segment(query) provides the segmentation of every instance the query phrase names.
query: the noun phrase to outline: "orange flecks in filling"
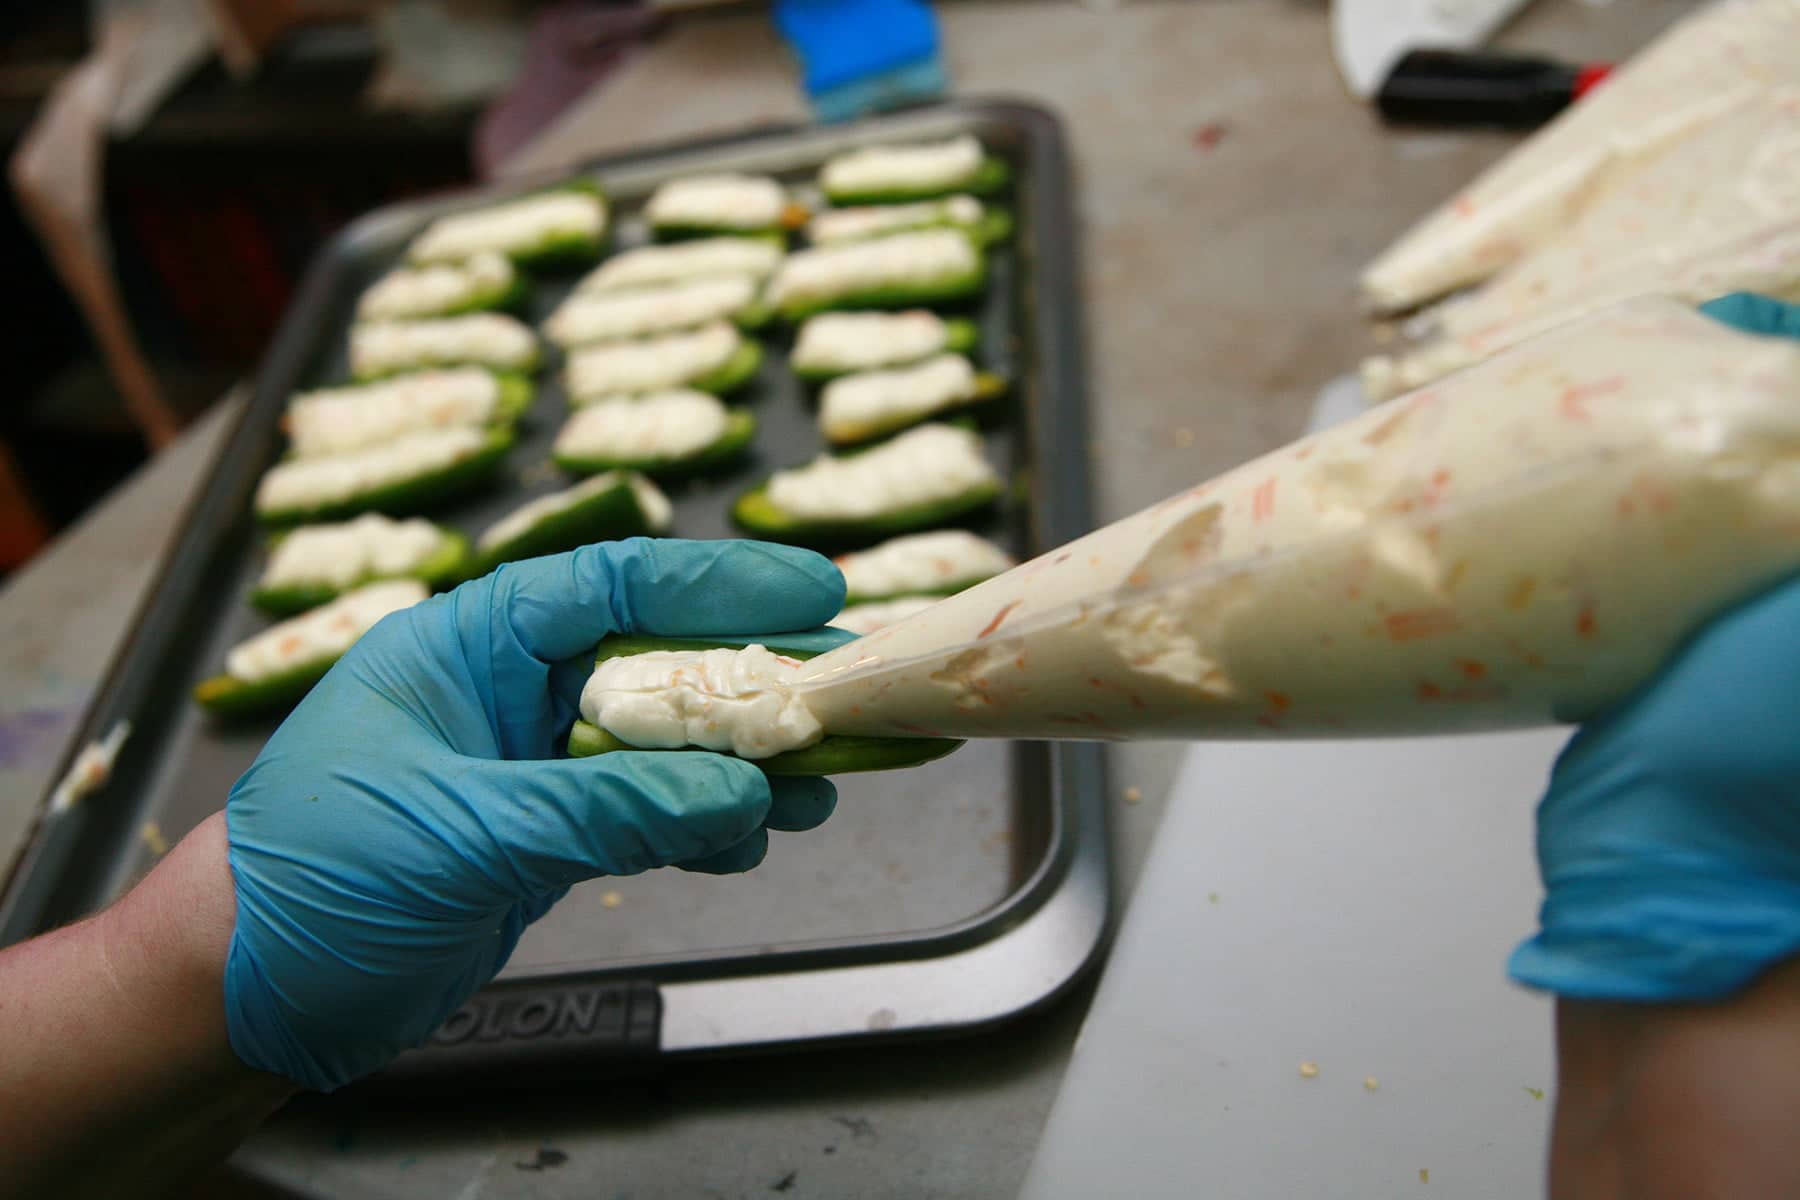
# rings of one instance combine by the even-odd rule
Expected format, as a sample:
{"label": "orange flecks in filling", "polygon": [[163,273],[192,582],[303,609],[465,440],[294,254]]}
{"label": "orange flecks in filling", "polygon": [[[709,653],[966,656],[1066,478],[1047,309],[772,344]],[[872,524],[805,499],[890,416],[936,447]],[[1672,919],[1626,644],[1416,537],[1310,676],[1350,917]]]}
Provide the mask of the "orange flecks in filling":
{"label": "orange flecks in filling", "polygon": [[1439,635],[1453,631],[1459,626],[1455,612],[1447,608],[1433,608],[1402,611],[1390,614],[1384,618],[1384,625],[1389,638],[1397,643]]}
{"label": "orange flecks in filling", "polygon": [[1291,697],[1284,693],[1277,691],[1267,691],[1263,694],[1273,712],[1280,713],[1287,711],[1292,705]]}
{"label": "orange flecks in filling", "polygon": [[1445,589],[1453,591],[1458,588],[1466,576],[1469,566],[1468,560],[1463,559],[1455,562],[1447,574],[1445,581]]}
{"label": "orange flecks in filling", "polygon": [[1478,660],[1466,659],[1459,659],[1456,664],[1459,670],[1470,680],[1480,680],[1487,674],[1487,666]]}
{"label": "orange flecks in filling", "polygon": [[1561,415],[1568,420],[1585,424],[1591,420],[1591,414],[1585,405],[1587,400],[1613,393],[1621,389],[1625,382],[1621,375],[1565,388],[1558,400],[1558,408]]}
{"label": "orange flecks in filling", "polygon": [[1257,486],[1252,495],[1252,520],[1257,521],[1265,520],[1273,515],[1278,479],[1272,478]]}
{"label": "orange flecks in filling", "polygon": [[1595,634],[1597,627],[1596,617],[1591,605],[1586,605],[1578,612],[1576,620],[1576,632],[1583,637],[1591,637]]}
{"label": "orange flecks in filling", "polygon": [[1022,602],[1015,600],[1000,609],[986,627],[977,634],[977,640],[983,639],[994,633],[1005,619]]}
{"label": "orange flecks in filling", "polygon": [[1527,576],[1520,579],[1509,592],[1505,601],[1507,608],[1512,611],[1523,611],[1531,602],[1537,583],[1535,577]]}

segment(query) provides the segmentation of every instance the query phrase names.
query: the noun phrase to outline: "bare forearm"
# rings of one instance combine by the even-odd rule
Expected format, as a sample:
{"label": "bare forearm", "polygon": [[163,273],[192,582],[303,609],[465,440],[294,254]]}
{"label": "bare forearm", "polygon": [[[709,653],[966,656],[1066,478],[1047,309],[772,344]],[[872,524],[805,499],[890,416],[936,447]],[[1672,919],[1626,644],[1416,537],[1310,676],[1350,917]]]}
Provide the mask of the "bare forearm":
{"label": "bare forearm", "polygon": [[35,1194],[53,1178],[57,1196],[145,1194],[220,1158],[291,1092],[291,1084],[245,1068],[232,1052],[225,1033],[222,976],[233,911],[222,820],[215,818],[189,836],[130,894],[101,915],[0,953],[0,1108],[7,1112],[7,1137],[0,1140],[0,1195]]}
{"label": "bare forearm", "polygon": [[1789,961],[1732,1001],[1709,1005],[1632,1005],[1562,1000],[1558,1004],[1559,1092],[1550,1165],[1551,1196],[1560,1200],[1649,1200],[1800,1195],[1800,1137],[1796,1133],[1796,1114],[1800,1114],[1800,961]]}

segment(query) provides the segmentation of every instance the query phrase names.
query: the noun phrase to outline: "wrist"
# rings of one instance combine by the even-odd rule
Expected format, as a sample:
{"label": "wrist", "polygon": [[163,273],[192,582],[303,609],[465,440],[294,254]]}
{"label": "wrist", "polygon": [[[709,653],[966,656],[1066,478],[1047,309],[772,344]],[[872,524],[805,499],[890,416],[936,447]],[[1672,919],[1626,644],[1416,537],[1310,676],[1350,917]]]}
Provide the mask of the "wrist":
{"label": "wrist", "polygon": [[230,1046],[225,1013],[224,974],[235,918],[235,896],[228,858],[225,820],[222,813],[208,818],[173,848],[140,883],[96,919],[96,934],[122,1019],[143,1025],[138,1034],[161,1043],[165,1052],[200,1078],[210,1078],[221,1086],[243,1086],[250,1095],[266,1095],[274,1104],[296,1089],[289,1082],[245,1066]]}

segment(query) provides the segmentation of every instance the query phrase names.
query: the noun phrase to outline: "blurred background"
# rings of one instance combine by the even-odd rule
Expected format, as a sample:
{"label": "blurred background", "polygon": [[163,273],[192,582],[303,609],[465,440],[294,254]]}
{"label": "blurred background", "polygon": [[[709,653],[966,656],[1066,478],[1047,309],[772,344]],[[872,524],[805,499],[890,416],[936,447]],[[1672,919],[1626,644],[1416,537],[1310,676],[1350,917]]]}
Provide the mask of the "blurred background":
{"label": "blurred background", "polygon": [[0,136],[9,173],[0,228],[0,267],[23,325],[9,340],[13,380],[0,414],[0,573],[15,570],[253,368],[312,252],[345,221],[385,202],[478,178],[602,77],[660,24],[658,9],[567,0],[395,0],[95,0],[89,4],[17,3],[0,8]]}

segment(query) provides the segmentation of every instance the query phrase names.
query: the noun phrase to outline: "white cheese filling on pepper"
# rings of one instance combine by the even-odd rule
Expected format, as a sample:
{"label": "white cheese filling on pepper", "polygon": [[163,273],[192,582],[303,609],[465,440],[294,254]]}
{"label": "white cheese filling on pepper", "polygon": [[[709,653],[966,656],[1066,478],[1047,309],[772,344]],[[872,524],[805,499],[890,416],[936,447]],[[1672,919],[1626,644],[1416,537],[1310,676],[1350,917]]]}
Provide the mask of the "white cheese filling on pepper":
{"label": "white cheese filling on pepper", "polygon": [[406,375],[372,384],[326,389],[294,396],[285,419],[295,457],[340,454],[380,444],[409,433],[442,428],[485,425],[493,420],[500,394],[499,380],[485,369],[471,367]]}
{"label": "white cheese filling on pepper", "polygon": [[573,413],[556,438],[553,453],[560,458],[595,458],[639,461],[684,459],[711,447],[727,431],[728,415],[725,405],[714,396],[685,388],[645,395],[640,399],[587,406]]}
{"label": "white cheese filling on pepper", "polygon": [[483,303],[513,287],[518,275],[510,260],[496,253],[482,253],[458,262],[438,263],[395,270],[374,283],[360,298],[356,318],[363,322],[424,318]]}
{"label": "white cheese filling on pepper", "polygon": [[551,243],[567,239],[598,239],[605,229],[606,207],[603,198],[590,193],[569,190],[541,193],[480,210],[443,217],[433,222],[408,250],[408,259],[417,264],[467,259],[481,253],[528,254]]}
{"label": "white cheese filling on pepper", "polygon": [[866,635],[906,619],[934,605],[940,598],[929,596],[907,596],[891,600],[871,602],[847,606],[828,624],[853,634]]}
{"label": "white cheese filling on pepper", "polygon": [[443,471],[477,453],[486,443],[487,434],[479,428],[461,427],[406,435],[388,443],[347,454],[289,460],[278,463],[265,474],[257,489],[256,506],[259,512],[271,513],[314,508],[345,501],[381,488]]}
{"label": "white cheese filling on pepper", "polygon": [[800,663],[754,643],[742,649],[719,648],[700,651],[660,651],[608,659],[599,663],[583,689],[580,702],[582,717],[630,745],[646,749],[671,749],[694,746],[756,760],[817,743],[824,734],[819,723],[787,687]]}
{"label": "white cheese filling on pepper", "polygon": [[609,258],[577,284],[577,291],[604,291],[660,285],[710,277],[744,275],[759,281],[769,276],[784,255],[783,249],[771,240],[725,236],[664,245],[644,246]]}
{"label": "white cheese filling on pepper", "polygon": [[991,542],[964,530],[945,530],[894,538],[863,551],[843,555],[835,560],[846,581],[848,595],[864,597],[897,597],[911,594],[944,593],[999,575],[1017,564],[1013,556]]}
{"label": "white cheese filling on pepper", "polygon": [[967,359],[960,354],[941,354],[916,365],[844,376],[829,382],[822,391],[818,424],[827,437],[836,440],[852,440],[926,416],[973,399],[977,393],[976,371]]}
{"label": "white cheese filling on pepper", "polygon": [[984,212],[983,204],[973,196],[957,195],[934,200],[892,205],[862,206],[822,211],[811,218],[807,230],[809,240],[816,245],[856,241],[903,231],[943,225],[974,226],[982,220]]}
{"label": "white cheese filling on pepper", "polygon": [[383,617],[425,600],[430,595],[424,584],[414,580],[389,580],[361,587],[309,612],[280,623],[234,647],[226,656],[226,674],[245,683],[261,682],[304,665],[341,656]]}
{"label": "white cheese filling on pepper", "polygon": [[448,318],[399,322],[376,322],[353,326],[350,337],[350,357],[352,372],[360,376],[373,376],[425,368],[470,364],[501,370],[526,371],[535,365],[538,354],[537,340],[531,329],[512,317],[490,312]]}
{"label": "white cheese filling on pepper", "polygon": [[371,512],[345,522],[302,527],[286,535],[272,549],[259,586],[266,589],[323,585],[343,589],[363,579],[402,576],[418,569],[444,547],[445,534],[430,521],[418,518],[399,520]]}
{"label": "white cheese filling on pepper", "polygon": [[999,477],[983,456],[980,437],[970,431],[933,423],[920,427],[864,452],[847,456],[821,455],[805,466],[775,472],[766,488],[769,500],[786,514],[802,519],[857,520],[955,499],[974,490],[999,483]]}
{"label": "white cheese filling on pepper", "polygon": [[667,497],[649,480],[633,471],[608,471],[594,476],[572,487],[531,500],[497,521],[479,536],[478,549],[491,551],[528,532],[544,520],[567,511],[595,496],[612,490],[622,482],[629,486],[636,502],[650,528],[657,533],[666,530],[672,521],[673,509]]}
{"label": "white cheese filling on pepper", "polygon": [[692,331],[665,335],[627,343],[606,344],[573,352],[568,359],[565,381],[572,400],[580,405],[604,398],[680,387],[723,366],[743,344],[742,334],[727,322],[716,322]]}
{"label": "white cheese filling on pepper", "polygon": [[780,183],[768,177],[737,174],[720,174],[671,181],[660,186],[645,205],[646,218],[653,226],[756,230],[778,227],[788,200]]}
{"label": "white cheese filling on pepper", "polygon": [[872,312],[822,313],[807,319],[799,329],[791,356],[791,366],[800,371],[857,371],[900,365],[926,358],[944,349],[948,341],[948,329],[943,319],[926,309],[892,313]]}
{"label": "white cheese filling on pepper", "polygon": [[968,236],[957,230],[937,229],[904,233],[863,241],[824,246],[797,252],[785,258],[768,284],[767,299],[775,305],[794,301],[827,301],[856,292],[958,279],[978,270],[981,255]]}
{"label": "white cheese filling on pepper", "polygon": [[828,160],[820,172],[819,184],[827,193],[862,193],[932,189],[952,189],[969,181],[979,171],[985,155],[979,140],[969,134],[941,142],[907,145],[873,146],[851,151]]}
{"label": "white cheese filling on pepper", "polygon": [[735,315],[747,307],[756,297],[757,283],[747,276],[724,276],[616,292],[575,292],[547,320],[544,327],[550,339],[563,347],[636,338],[690,328]]}

